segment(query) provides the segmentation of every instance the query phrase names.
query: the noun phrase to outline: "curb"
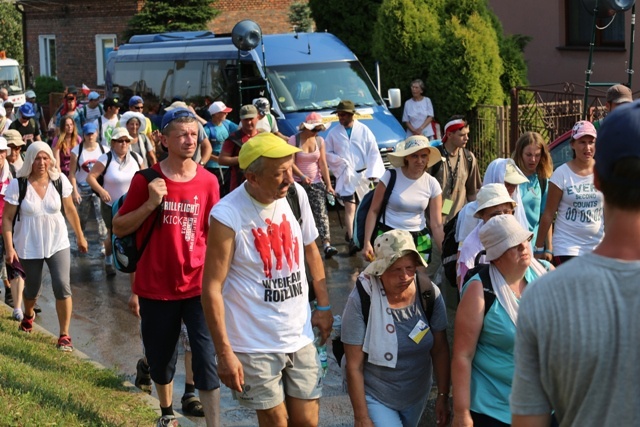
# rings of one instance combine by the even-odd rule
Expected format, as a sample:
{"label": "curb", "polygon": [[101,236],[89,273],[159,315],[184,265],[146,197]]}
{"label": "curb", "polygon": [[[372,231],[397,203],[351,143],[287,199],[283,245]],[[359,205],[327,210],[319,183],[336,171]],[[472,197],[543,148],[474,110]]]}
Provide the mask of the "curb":
{"label": "curb", "polygon": [[[130,393],[137,393],[141,395],[142,399],[148,406],[154,410],[159,417],[161,416],[160,405],[158,399],[142,391],[129,381],[125,380],[122,384]],[[88,362],[97,368],[103,370],[108,370],[108,368],[93,359],[86,354],[74,347],[73,352],[69,353],[73,356],[84,361]],[[197,425],[187,418],[178,412],[173,412],[181,427],[197,427]],[[51,337],[55,340],[59,337],[34,322],[33,325],[34,330],[40,333]],[[11,307],[2,302],[1,304],[9,314],[10,317],[12,313]]]}

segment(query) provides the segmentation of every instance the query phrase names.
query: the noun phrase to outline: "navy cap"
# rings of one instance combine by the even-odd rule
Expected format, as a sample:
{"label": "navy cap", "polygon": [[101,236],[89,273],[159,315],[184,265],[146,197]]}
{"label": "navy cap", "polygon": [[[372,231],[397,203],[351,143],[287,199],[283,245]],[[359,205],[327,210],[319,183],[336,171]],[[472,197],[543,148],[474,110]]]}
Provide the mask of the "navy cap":
{"label": "navy cap", "polygon": [[136,105],[140,103],[144,103],[142,97],[136,95],[136,96],[131,97],[129,101],[129,105],[130,107]]}
{"label": "navy cap", "polygon": [[162,120],[161,126],[161,130],[163,130],[174,120],[184,117],[190,117],[195,119],[195,115],[188,109],[180,107],[171,110],[165,113]]}
{"label": "navy cap", "polygon": [[604,179],[611,179],[613,170],[616,162],[625,158],[640,158],[640,145],[638,142],[640,139],[640,100],[635,102],[622,104],[615,108],[616,109],[606,116],[598,132],[598,137],[596,141],[595,166],[599,176]]}
{"label": "navy cap", "polygon": [[96,133],[98,129],[98,128],[95,122],[89,122],[82,126],[83,135],[84,134],[89,134]]}

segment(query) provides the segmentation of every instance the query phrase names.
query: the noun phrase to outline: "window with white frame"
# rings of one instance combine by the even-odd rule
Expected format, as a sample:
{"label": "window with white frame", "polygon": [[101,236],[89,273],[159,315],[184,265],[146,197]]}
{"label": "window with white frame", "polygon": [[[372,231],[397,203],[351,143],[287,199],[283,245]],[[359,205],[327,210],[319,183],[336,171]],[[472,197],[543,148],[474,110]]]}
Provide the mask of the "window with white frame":
{"label": "window with white frame", "polygon": [[40,35],[39,38],[40,73],[40,75],[57,77],[56,50],[56,44],[55,35]]}
{"label": "window with white frame", "polygon": [[108,55],[116,48],[116,35],[112,34],[99,34],[95,36],[96,48],[97,85],[105,85],[105,74]]}

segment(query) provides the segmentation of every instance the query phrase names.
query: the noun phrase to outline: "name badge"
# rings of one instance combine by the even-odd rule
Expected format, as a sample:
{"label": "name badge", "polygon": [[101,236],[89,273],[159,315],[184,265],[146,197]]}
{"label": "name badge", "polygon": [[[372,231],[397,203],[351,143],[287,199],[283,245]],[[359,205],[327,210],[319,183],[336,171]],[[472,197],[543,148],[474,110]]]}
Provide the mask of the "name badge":
{"label": "name badge", "polygon": [[445,199],[443,202],[441,211],[442,213],[442,215],[448,215],[450,212],[453,206],[453,204],[452,200],[448,199]]}
{"label": "name badge", "polygon": [[409,335],[409,338],[413,340],[417,344],[419,344],[426,334],[429,332],[430,328],[421,318],[415,326]]}

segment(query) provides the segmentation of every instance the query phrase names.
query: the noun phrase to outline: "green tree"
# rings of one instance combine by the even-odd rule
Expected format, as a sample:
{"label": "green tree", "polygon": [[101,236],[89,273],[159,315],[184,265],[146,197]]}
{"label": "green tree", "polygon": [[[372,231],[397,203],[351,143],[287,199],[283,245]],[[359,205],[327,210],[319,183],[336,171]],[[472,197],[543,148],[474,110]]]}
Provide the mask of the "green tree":
{"label": "green tree", "polygon": [[22,35],[22,15],[17,11],[13,2],[0,2],[0,50],[6,51],[6,56],[16,60],[23,64],[24,57],[24,53]]}
{"label": "green tree", "polygon": [[318,31],[327,31],[335,35],[345,43],[358,57],[369,73],[373,75],[375,59],[372,54],[372,46],[371,39],[373,31],[373,26],[377,18],[377,13],[382,0],[309,0],[309,5]]}
{"label": "green tree", "polygon": [[401,87],[405,99],[410,96],[409,84],[412,79],[421,78],[427,86],[427,94],[433,101],[437,120],[444,123],[452,114],[468,114],[479,104],[503,104],[508,98],[509,83],[520,82],[521,75],[526,76],[526,65],[524,61],[509,68],[509,73],[502,84],[505,73],[505,62],[502,56],[502,40],[509,49],[508,53],[517,58],[518,49],[514,39],[507,39],[497,32],[496,25],[502,31],[501,27],[484,0],[384,0],[379,10],[374,32],[373,53],[376,58],[380,58],[384,84],[388,87]]}
{"label": "green tree", "polygon": [[217,0],[183,0],[179,2],[172,0],[146,0],[146,1],[141,11],[129,20],[127,29],[124,35],[124,39],[128,41],[131,36],[139,34],[149,34],[173,31],[201,31],[206,29],[208,23],[220,13],[220,12],[213,7]]}
{"label": "green tree", "polygon": [[312,30],[313,26],[313,21],[311,17],[311,10],[308,3],[296,2],[290,5],[288,18],[291,25],[295,27],[297,31],[302,32],[308,32]]}

